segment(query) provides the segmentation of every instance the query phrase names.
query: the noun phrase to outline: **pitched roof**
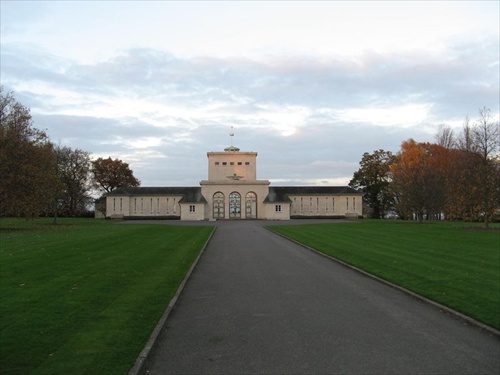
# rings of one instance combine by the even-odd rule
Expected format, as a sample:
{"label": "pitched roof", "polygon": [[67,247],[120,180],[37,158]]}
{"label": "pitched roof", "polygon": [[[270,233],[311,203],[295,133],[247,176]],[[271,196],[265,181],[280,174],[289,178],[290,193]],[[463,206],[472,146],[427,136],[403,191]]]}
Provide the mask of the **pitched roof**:
{"label": "pitched roof", "polygon": [[280,202],[285,203],[289,203],[292,201],[288,198],[287,193],[284,189],[272,187],[269,187],[269,192],[265,199],[264,198],[264,203],[272,203],[276,202],[276,203]]}
{"label": "pitched roof", "polygon": [[332,195],[347,194],[360,195],[363,194],[354,189],[348,186],[275,186],[269,188],[271,189],[280,190],[285,192],[285,194],[294,195],[294,194],[301,195]]}
{"label": "pitched roof", "polygon": [[269,193],[263,202],[282,202],[284,203],[291,202],[289,195],[343,195],[347,194],[352,195],[361,195],[361,193],[348,186],[279,186],[269,187]]}
{"label": "pitched roof", "polygon": [[205,199],[201,193],[201,187],[194,187],[192,188],[186,188],[186,192],[183,197],[179,202],[180,203],[207,203],[206,199]]}
{"label": "pitched roof", "polygon": [[125,187],[123,188],[118,188],[107,194],[107,196],[117,196],[121,195],[132,196],[143,195],[151,196],[174,195],[180,195],[184,196],[180,199],[180,203],[188,202],[197,203],[207,203],[201,193],[201,187]]}
{"label": "pitched roof", "polygon": [[[350,187],[346,186],[269,186],[269,192],[264,201],[266,203],[272,203],[276,202],[287,203],[291,202],[289,195],[343,195],[347,194],[352,195],[361,195],[361,193]],[[136,196],[140,195],[145,196],[180,195],[182,196],[178,203],[207,203],[201,192],[201,187],[126,187],[124,188],[118,188],[106,195],[109,196]]]}

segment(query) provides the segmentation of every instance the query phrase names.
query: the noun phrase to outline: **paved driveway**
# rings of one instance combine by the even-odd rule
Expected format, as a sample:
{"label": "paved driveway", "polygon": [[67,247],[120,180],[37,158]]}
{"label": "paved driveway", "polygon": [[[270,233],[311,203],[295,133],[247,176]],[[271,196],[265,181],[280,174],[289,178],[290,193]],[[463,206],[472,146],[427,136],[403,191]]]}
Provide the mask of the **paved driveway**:
{"label": "paved driveway", "polygon": [[446,314],[434,307],[305,249],[264,229],[259,221],[217,222],[218,228],[177,303],[144,368],[146,374],[428,374],[498,374],[500,370],[500,340],[495,337]]}

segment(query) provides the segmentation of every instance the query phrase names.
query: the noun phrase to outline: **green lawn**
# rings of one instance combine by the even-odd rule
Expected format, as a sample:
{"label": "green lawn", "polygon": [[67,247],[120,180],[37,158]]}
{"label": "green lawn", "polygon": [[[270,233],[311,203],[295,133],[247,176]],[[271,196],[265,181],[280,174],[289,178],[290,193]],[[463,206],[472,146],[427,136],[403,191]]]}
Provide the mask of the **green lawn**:
{"label": "green lawn", "polygon": [[58,219],[58,225],[50,225],[51,220],[38,219],[34,221],[0,219],[0,374],[127,374],[173,295],[212,231],[214,227],[186,227],[155,225],[123,225],[108,221],[91,219]]}
{"label": "green lawn", "polygon": [[417,224],[413,222],[362,220],[349,223],[315,224],[300,226],[273,226],[268,228],[380,277],[461,312],[497,329],[500,329],[500,229],[498,224],[491,225],[495,230],[483,231],[480,224],[436,222]]}

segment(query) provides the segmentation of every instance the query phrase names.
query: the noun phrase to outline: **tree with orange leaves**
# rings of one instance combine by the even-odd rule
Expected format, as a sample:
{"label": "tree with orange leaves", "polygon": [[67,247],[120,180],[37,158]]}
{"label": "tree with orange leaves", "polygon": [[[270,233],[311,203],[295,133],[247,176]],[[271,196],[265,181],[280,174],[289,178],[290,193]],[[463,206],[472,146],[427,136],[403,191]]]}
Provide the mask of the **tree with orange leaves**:
{"label": "tree with orange leaves", "polygon": [[402,217],[416,216],[420,223],[426,215],[427,219],[445,212],[447,219],[474,220],[483,220],[483,228],[488,229],[490,220],[500,207],[500,132],[499,125],[488,108],[482,107],[479,112],[479,119],[473,123],[466,117],[462,133],[456,139],[449,128],[441,127],[437,137],[438,144],[418,143],[411,139],[403,142],[397,156],[397,161],[391,168],[393,180],[392,188],[396,198],[398,211]]}
{"label": "tree with orange leaves", "polygon": [[396,198],[396,207],[401,217],[409,218],[416,216],[417,220],[421,223],[425,215],[429,218],[439,214],[443,211],[445,204],[445,177],[446,167],[443,162],[446,152],[445,148],[435,144],[425,143],[419,143],[412,139],[403,142],[400,150],[397,155],[397,161],[391,167],[393,180],[391,185]]}
{"label": "tree with orange leaves", "polygon": [[92,170],[93,176],[93,183],[96,188],[107,193],[112,191],[119,187],[134,187],[140,185],[140,181],[134,177],[133,172],[129,167],[129,164],[117,159],[112,160],[110,156],[108,159],[99,158],[94,161]]}

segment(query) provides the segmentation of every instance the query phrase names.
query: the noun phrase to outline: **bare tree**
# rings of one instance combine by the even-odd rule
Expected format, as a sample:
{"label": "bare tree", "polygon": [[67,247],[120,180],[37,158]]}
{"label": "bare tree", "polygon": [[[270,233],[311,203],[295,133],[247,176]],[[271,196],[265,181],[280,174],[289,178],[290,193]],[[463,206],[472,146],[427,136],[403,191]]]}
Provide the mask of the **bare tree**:
{"label": "bare tree", "polygon": [[472,138],[475,152],[479,154],[484,161],[495,157],[500,150],[500,140],[499,121],[495,122],[492,114],[489,108],[484,107],[479,109],[479,117],[472,132]]}
{"label": "bare tree", "polygon": [[435,135],[436,143],[440,146],[449,149],[453,148],[455,144],[455,138],[453,130],[447,125],[442,123],[439,127],[438,133]]}
{"label": "bare tree", "polygon": [[465,151],[470,152],[474,152],[473,148],[474,146],[473,141],[473,137],[472,133],[473,133],[472,127],[469,116],[466,116],[464,120],[464,121],[461,134],[457,140],[457,145],[459,149]]}
{"label": "bare tree", "polygon": [[459,148],[462,152],[461,175],[462,186],[467,188],[467,196],[469,210],[474,210],[477,216],[482,216],[485,229],[489,228],[489,223],[490,219],[499,205],[498,188],[498,171],[500,144],[500,134],[498,121],[495,121],[490,109],[484,107],[479,109],[479,118],[472,126],[467,116],[464,123],[463,131],[458,141]]}
{"label": "bare tree", "polygon": [[489,108],[484,107],[479,110],[479,116],[472,133],[474,148],[474,155],[477,155],[478,160],[477,165],[477,176],[479,177],[477,193],[479,199],[481,203],[481,212],[485,229],[489,228],[489,221],[495,210],[498,206],[498,167],[500,145],[499,138],[500,134],[498,121],[494,123],[494,118]]}

